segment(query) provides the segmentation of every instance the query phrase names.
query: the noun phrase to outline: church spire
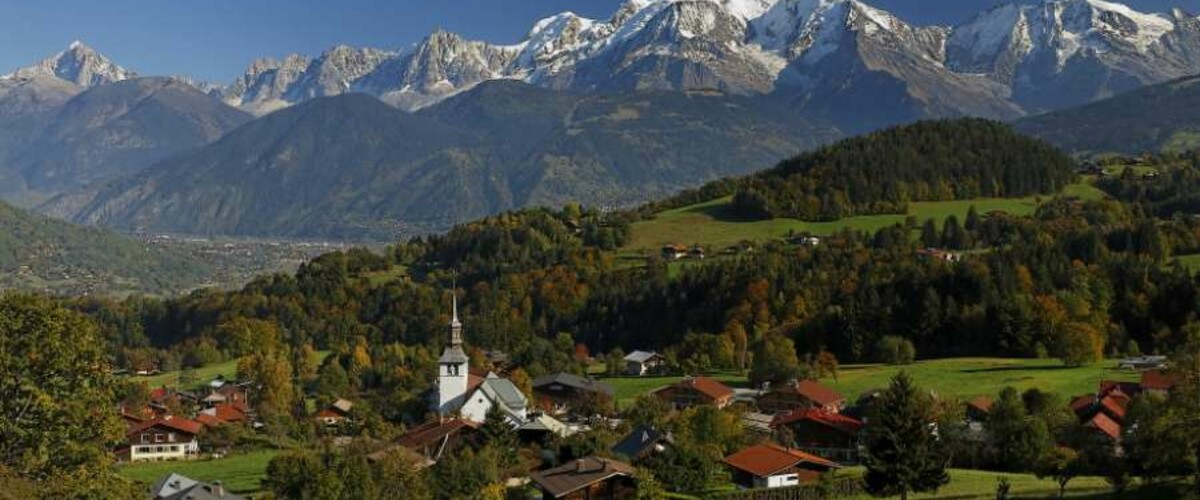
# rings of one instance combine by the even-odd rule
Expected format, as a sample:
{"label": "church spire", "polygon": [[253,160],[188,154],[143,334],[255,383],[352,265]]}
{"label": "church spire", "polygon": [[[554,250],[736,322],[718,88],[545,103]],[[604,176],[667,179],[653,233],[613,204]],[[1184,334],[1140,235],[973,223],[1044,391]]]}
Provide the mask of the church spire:
{"label": "church spire", "polygon": [[450,346],[462,346],[462,324],[458,316],[457,299],[457,295],[455,291],[452,300],[452,319],[450,325]]}

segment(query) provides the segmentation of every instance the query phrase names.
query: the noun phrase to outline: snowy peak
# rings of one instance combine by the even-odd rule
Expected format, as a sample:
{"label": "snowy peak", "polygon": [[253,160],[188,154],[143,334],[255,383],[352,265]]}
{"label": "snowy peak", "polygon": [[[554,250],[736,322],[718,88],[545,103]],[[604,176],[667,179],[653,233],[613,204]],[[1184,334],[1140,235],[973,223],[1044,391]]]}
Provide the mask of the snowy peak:
{"label": "snowy peak", "polygon": [[52,76],[86,88],[120,81],[136,77],[136,73],[120,66],[80,41],[76,40],[70,44],[66,50],[30,66],[22,68],[0,78],[8,79],[21,78],[31,78],[37,76]]}

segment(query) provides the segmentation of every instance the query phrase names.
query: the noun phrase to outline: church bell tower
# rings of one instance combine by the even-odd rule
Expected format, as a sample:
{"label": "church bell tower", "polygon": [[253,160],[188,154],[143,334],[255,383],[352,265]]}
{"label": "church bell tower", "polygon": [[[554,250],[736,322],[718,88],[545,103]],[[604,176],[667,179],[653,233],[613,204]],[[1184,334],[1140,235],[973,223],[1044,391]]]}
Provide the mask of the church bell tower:
{"label": "church bell tower", "polygon": [[443,416],[451,415],[460,409],[467,395],[469,359],[462,348],[462,324],[458,316],[456,294],[453,300],[453,313],[449,331],[449,341],[438,361],[439,367],[439,373],[437,385],[437,412]]}

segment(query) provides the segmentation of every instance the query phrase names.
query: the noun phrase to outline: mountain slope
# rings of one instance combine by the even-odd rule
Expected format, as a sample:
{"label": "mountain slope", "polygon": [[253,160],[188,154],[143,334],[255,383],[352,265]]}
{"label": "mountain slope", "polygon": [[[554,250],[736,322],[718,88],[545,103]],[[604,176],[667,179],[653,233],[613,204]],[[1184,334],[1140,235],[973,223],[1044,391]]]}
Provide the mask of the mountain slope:
{"label": "mountain slope", "polygon": [[65,50],[27,67],[21,68],[9,74],[0,76],[0,80],[11,80],[26,79],[41,76],[55,77],[82,87],[89,87],[112,83],[136,77],[136,73],[122,67],[103,55],[79,41],[75,41]]}
{"label": "mountain slope", "polygon": [[105,293],[176,293],[198,285],[211,270],[203,262],[146,246],[136,241],[98,229],[80,227],[17,209],[0,202],[0,289],[12,288],[74,294]]}
{"label": "mountain slope", "polygon": [[42,116],[36,133],[29,136],[22,147],[11,143],[6,159],[0,161],[0,171],[7,171],[9,176],[20,181],[0,188],[0,195],[12,196],[21,192],[50,195],[106,178],[136,171],[172,154],[208,143],[249,119],[246,113],[230,107],[184,83],[168,78],[139,78],[95,87],[72,98],[52,113]]}
{"label": "mountain slope", "polygon": [[1200,77],[1189,77],[1143,88],[1083,106],[1023,119],[1016,122],[1016,127],[1026,133],[1040,137],[1066,150],[1081,153],[1119,153],[1136,154],[1166,150],[1188,150],[1200,147]]}
{"label": "mountain slope", "polygon": [[356,94],[314,100],[267,116],[238,129],[212,145],[168,159],[143,173],[104,186],[71,218],[78,222],[141,230],[213,234],[391,239],[401,234],[444,228],[453,223],[515,207],[580,200],[591,203],[633,202],[735,173],[749,172],[837,135],[832,129],[814,126],[771,110],[768,105],[750,99],[670,93],[615,96],[592,96],[549,91],[514,82],[493,82],[415,115],[398,111],[370,97]]}

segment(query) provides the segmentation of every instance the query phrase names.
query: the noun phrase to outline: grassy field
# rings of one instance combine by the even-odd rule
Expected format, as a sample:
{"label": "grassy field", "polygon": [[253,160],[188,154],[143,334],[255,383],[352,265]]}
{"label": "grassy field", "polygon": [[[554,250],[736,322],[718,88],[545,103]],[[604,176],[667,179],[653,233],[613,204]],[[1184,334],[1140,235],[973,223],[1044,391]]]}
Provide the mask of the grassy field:
{"label": "grassy field", "polygon": [[901,370],[907,371],[921,387],[942,394],[969,397],[980,395],[996,395],[1003,387],[1010,386],[1022,391],[1034,387],[1067,397],[1096,391],[1100,381],[1105,379],[1135,381],[1140,377],[1136,373],[1117,369],[1114,362],[1108,361],[1077,368],[1067,368],[1054,359],[1039,360],[988,358],[955,358],[925,361],[905,366],[865,365],[847,365],[840,367],[838,380],[826,379],[822,381],[852,399],[869,390],[885,388],[892,377]]}
{"label": "grassy field", "polygon": [[[1035,475],[1025,474],[999,473],[982,471],[954,469],[950,471],[951,482],[933,494],[921,494],[909,496],[913,499],[935,498],[942,499],[994,499],[997,484],[1001,477],[1007,478],[1011,486],[1010,495],[1014,498],[1029,498],[1048,499],[1057,497],[1058,486],[1053,479],[1037,479]],[[1093,477],[1083,477],[1072,480],[1068,485],[1067,495],[1071,497],[1086,496],[1093,496],[1110,492],[1110,488],[1103,478]],[[868,495],[850,497],[855,500],[864,500],[875,498]],[[862,469],[855,469],[845,472],[849,474],[862,474]]]}
{"label": "grassy field", "polygon": [[[655,250],[669,243],[698,244],[719,248],[731,246],[744,240],[761,241],[785,237],[789,232],[828,235],[846,228],[865,231],[874,231],[892,225],[904,223],[908,216],[914,216],[920,221],[931,218],[941,222],[953,214],[963,220],[972,205],[982,214],[994,211],[1001,211],[1016,215],[1030,215],[1037,209],[1038,197],[1014,199],[983,198],[957,201],[911,203],[908,214],[901,215],[882,215],[850,217],[832,222],[808,222],[792,219],[777,219],[761,221],[740,220],[730,214],[729,206],[730,198],[726,197],[703,203],[666,211],[649,220],[637,222],[632,227],[632,234],[626,250]],[[1081,184],[1069,187],[1066,194],[1092,199],[1103,195],[1091,185]]]}
{"label": "grassy field", "polygon": [[[230,379],[236,377],[238,359],[204,366],[194,370],[197,384],[209,382],[220,375]],[[130,377],[133,382],[144,382],[151,388],[164,385],[171,386],[177,385],[181,371],[172,371],[153,376],[137,377]],[[329,355],[330,351],[319,351],[313,354],[319,365]]]}
{"label": "grassy field", "polygon": [[118,466],[118,473],[125,477],[148,485],[168,474],[174,472],[196,480],[208,482],[219,480],[230,490],[236,493],[254,492],[260,490],[260,481],[265,475],[267,464],[280,452],[273,450],[267,450],[229,456],[223,459],[211,460],[137,463]]}

